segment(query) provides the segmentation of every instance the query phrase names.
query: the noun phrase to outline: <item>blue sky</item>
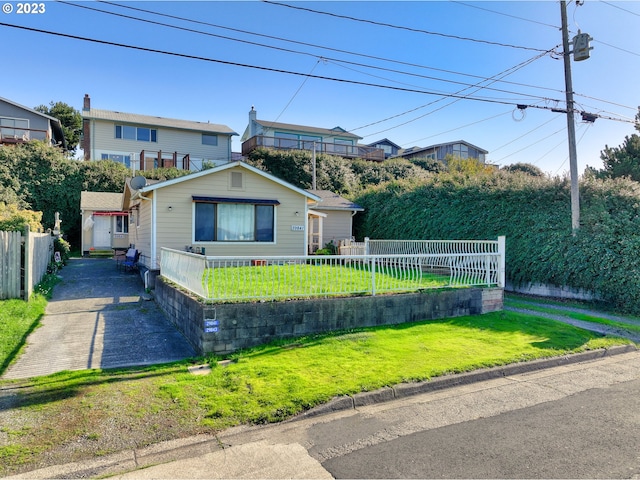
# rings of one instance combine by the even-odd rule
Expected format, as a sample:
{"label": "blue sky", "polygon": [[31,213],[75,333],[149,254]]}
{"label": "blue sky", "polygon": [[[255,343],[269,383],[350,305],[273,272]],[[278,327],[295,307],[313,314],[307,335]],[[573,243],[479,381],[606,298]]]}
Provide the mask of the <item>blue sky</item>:
{"label": "blue sky", "polygon": [[[569,171],[566,116],[551,109],[565,107],[563,61],[547,51],[562,51],[560,3],[556,1],[419,1],[397,2],[372,1],[272,2],[241,1],[79,2],[44,2],[44,13],[18,14],[18,2],[4,0],[0,23],[183,55],[178,56],[121,47],[0,25],[3,54],[0,96],[30,107],[55,101],[66,102],[80,111],[84,94],[90,94],[93,108],[224,124],[242,135],[252,104],[259,119],[330,128],[339,126],[363,137],[362,144],[386,138],[405,148],[463,140],[489,151],[488,161],[502,166],[518,162],[528,162],[555,176]],[[580,30],[593,36],[591,59],[572,63],[576,109],[605,117],[586,124],[576,115],[579,173],[588,165],[601,168],[600,152],[606,146],[621,146],[625,136],[636,133],[632,122],[640,104],[640,43],[637,36],[640,26],[640,1],[586,1],[578,7],[572,0],[567,8],[570,37]],[[233,151],[240,151],[240,137],[234,137]],[[145,22],[126,16],[171,25],[177,28]]]}

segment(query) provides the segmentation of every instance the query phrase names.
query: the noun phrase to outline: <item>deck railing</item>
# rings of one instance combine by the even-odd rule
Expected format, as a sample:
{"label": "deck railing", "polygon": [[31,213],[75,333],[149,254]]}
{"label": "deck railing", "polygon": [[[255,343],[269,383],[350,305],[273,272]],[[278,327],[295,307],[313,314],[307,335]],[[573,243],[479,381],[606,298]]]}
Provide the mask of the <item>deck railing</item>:
{"label": "deck railing", "polygon": [[205,256],[162,247],[161,256],[161,275],[168,280],[208,301],[229,302],[337,296],[370,295],[394,292],[414,292],[428,289],[479,286],[504,287],[504,250],[497,252],[368,255],[227,257]]}
{"label": "deck railing", "polygon": [[339,156],[346,158],[359,158],[376,161],[384,161],[384,151],[378,148],[360,145],[349,145],[307,140],[300,140],[257,135],[246,140],[242,145],[242,155],[247,155],[256,148],[263,147],[276,149],[303,150],[313,151],[315,147],[316,153],[324,153]]}

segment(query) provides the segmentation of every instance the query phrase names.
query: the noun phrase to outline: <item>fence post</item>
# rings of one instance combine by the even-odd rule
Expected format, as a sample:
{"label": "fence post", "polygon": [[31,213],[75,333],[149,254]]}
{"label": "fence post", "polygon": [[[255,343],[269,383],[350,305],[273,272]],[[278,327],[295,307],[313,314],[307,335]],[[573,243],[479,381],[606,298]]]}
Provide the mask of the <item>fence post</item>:
{"label": "fence post", "polygon": [[374,257],[370,255],[370,267],[371,273],[372,287],[371,285],[372,291],[372,296],[375,296],[376,294],[375,281],[376,283],[376,261]]}
{"label": "fence post", "polygon": [[498,239],[499,268],[498,273],[498,287],[504,289],[506,284],[506,236],[499,236]]}
{"label": "fence post", "polygon": [[31,247],[32,240],[31,238],[29,225],[27,224],[24,229],[24,263],[23,267],[24,275],[24,281],[23,283],[24,287],[23,292],[24,300],[28,302],[29,298],[31,281],[32,270],[31,266],[33,261],[31,257],[32,252]]}
{"label": "fence post", "polygon": [[369,237],[365,237],[364,240],[364,255],[369,255],[370,253],[370,248]]}

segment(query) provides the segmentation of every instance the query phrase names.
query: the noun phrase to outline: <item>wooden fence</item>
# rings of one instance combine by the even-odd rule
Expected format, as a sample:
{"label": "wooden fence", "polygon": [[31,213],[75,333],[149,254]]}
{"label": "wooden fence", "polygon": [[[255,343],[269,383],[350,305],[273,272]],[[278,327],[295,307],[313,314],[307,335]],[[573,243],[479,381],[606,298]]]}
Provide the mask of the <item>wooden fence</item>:
{"label": "wooden fence", "polygon": [[53,257],[53,246],[54,238],[48,233],[33,233],[27,230],[24,234],[17,232],[6,232],[0,231],[0,299],[21,298],[28,300],[35,286],[42,280]]}

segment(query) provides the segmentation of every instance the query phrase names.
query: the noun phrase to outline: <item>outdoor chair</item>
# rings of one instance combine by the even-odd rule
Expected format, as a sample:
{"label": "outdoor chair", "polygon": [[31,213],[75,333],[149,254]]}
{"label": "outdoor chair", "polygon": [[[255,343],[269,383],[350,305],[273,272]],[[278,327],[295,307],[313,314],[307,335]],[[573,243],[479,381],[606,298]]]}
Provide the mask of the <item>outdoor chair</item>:
{"label": "outdoor chair", "polygon": [[115,261],[117,270],[121,268],[122,264],[126,259],[126,255],[128,251],[128,249],[124,248],[114,248],[113,250],[114,252],[113,257]]}
{"label": "outdoor chair", "polygon": [[137,249],[130,248],[127,252],[124,262],[122,262],[123,268],[127,271],[131,270],[132,271],[138,267],[138,262],[140,254]]}

